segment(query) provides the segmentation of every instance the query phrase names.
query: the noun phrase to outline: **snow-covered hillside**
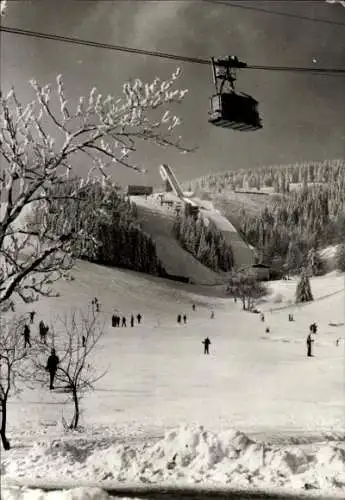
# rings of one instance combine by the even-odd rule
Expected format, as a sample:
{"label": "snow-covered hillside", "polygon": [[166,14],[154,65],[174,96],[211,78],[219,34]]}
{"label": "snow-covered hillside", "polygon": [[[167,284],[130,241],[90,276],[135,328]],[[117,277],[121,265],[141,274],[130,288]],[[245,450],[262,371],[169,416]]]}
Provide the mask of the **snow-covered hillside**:
{"label": "snow-covered hillside", "polygon": [[[75,280],[58,284],[61,297],[41,300],[37,305],[38,319],[51,320],[73,308],[86,306],[95,295],[99,298],[105,321],[105,335],[95,355],[95,368],[108,368],[107,374],[82,401],[84,432],[66,435],[61,426],[61,415],[68,417],[72,409],[64,394],[40,388],[25,391],[10,402],[9,409],[9,435],[14,448],[0,457],[3,480],[40,478],[47,482],[71,479],[153,482],[218,484],[239,487],[294,488],[302,491],[306,483],[324,491],[345,491],[344,463],[345,451],[340,438],[345,436],[344,415],[344,301],[344,276],[335,273],[311,280],[315,302],[297,309],[291,304],[295,283],[283,281],[270,284],[272,292],[262,305],[266,318],[263,324],[256,314],[243,312],[239,303],[222,296],[218,287],[186,285],[135,273],[79,262],[74,272]],[[144,320],[142,325],[131,328],[110,328],[110,316],[115,309],[124,314],[142,312]],[[314,321],[319,325],[314,358],[307,358],[305,342],[309,324]],[[203,356],[201,341],[208,335],[212,342],[209,356]],[[188,313],[188,324],[179,327],[176,322],[176,314]],[[18,312],[31,310],[33,305],[19,305]],[[293,312],[296,321],[288,322],[288,312]],[[215,319],[210,318],[211,309],[215,312]],[[270,333],[265,333],[266,326],[270,326]]]}
{"label": "snow-covered hillside", "polygon": [[[171,274],[186,276],[191,278],[194,283],[212,284],[222,282],[224,282],[220,274],[216,273],[209,269],[199,262],[190,254],[182,249],[180,245],[172,235],[172,226],[175,217],[173,208],[162,207],[159,202],[157,196],[151,196],[146,199],[140,196],[132,196],[131,199],[138,207],[138,214],[143,230],[150,234],[156,243],[157,253],[167,271]],[[255,260],[255,255],[252,248],[245,243],[233,225],[217,210],[213,207],[212,203],[193,197],[192,201],[200,207],[200,212],[205,221],[210,220],[222,233],[224,238],[231,247],[233,251],[235,268],[240,268],[254,264]],[[181,201],[176,196],[171,193],[165,193],[164,198],[177,202]]]}
{"label": "snow-covered hillside", "polygon": [[174,218],[174,213],[172,209],[162,208],[156,198],[150,196],[147,200],[140,196],[132,196],[131,199],[136,205],[138,209],[138,216],[143,230],[149,234],[155,242],[158,257],[162,262],[164,267],[169,274],[189,277],[194,283],[201,284],[214,284],[224,282],[220,274],[215,273],[202,264],[189,253],[185,251],[173,236],[172,229]]}

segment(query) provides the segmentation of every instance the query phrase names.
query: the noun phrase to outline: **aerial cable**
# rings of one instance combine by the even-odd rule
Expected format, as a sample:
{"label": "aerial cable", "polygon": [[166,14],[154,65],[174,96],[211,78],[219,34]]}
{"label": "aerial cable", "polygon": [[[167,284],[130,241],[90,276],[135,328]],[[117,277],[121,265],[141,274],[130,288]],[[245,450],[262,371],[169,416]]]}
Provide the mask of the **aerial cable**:
{"label": "aerial cable", "polygon": [[261,7],[250,6],[250,5],[238,4],[229,1],[223,0],[202,0],[203,2],[212,4],[216,4],[224,6],[229,7],[254,11],[269,14],[297,19],[326,24],[345,27],[345,23],[340,21],[333,21],[325,19],[315,18],[307,16],[296,14],[284,12],[280,12],[273,10],[268,9]]}
{"label": "aerial cable", "polygon": [[[24,36],[50,40],[84,46],[89,46],[95,48],[99,48],[140,55],[144,55],[194,64],[211,65],[211,60],[209,59],[171,54],[158,51],[152,51],[118,45],[99,42],[88,40],[57,35],[53,34],[8,27],[0,26],[0,31],[7,33]],[[287,66],[248,65],[244,69],[248,69],[266,71],[305,73],[317,75],[332,76],[340,76],[345,77],[345,69],[341,68],[295,67]]]}

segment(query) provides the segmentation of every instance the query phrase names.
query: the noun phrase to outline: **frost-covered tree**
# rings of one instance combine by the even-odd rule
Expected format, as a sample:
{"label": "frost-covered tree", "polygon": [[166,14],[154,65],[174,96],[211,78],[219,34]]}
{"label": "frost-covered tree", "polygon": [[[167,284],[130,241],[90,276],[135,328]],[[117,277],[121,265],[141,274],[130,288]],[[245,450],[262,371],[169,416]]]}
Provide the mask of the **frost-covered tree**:
{"label": "frost-covered tree", "polygon": [[[87,98],[80,97],[79,102],[74,104],[67,99],[61,75],[57,77],[57,84],[54,88],[50,85],[41,86],[37,81],[30,81],[35,96],[31,102],[23,105],[13,88],[6,96],[0,93],[0,200],[1,204],[0,223],[0,306],[16,295],[27,302],[38,299],[40,295],[53,295],[52,284],[71,270],[73,262],[70,253],[75,240],[89,238],[86,231],[73,232],[67,219],[60,234],[53,233],[48,222],[53,200],[66,197],[57,193],[57,188],[70,181],[76,156],[84,156],[88,168],[83,179],[68,195],[69,200],[77,200],[81,190],[96,179],[104,186],[104,196],[106,202],[108,186],[110,193],[114,185],[111,179],[112,166],[120,165],[141,172],[141,168],[131,163],[130,156],[140,142],[149,142],[165,147],[173,147],[182,152],[187,152],[180,144],[180,138],[174,139],[174,129],[180,122],[179,118],[170,113],[169,104],[183,100],[186,90],[173,89],[179,74],[179,70],[164,82],[157,78],[150,85],[137,80],[123,85],[123,97],[117,100],[110,96],[104,97],[93,88]],[[27,226],[24,219],[36,205],[40,208],[42,223],[34,229]]]}
{"label": "frost-covered tree", "polygon": [[345,272],[345,243],[343,243],[338,246],[336,254],[336,264],[339,271]]}
{"label": "frost-covered tree", "polygon": [[0,16],[5,16],[5,14],[7,6],[7,0],[1,0],[0,3]]}
{"label": "frost-covered tree", "polygon": [[323,261],[318,251],[313,247],[309,250],[307,257],[307,267],[308,271],[311,276],[321,276],[325,271],[325,266]]}
{"label": "frost-covered tree", "polygon": [[301,303],[313,301],[313,297],[311,289],[310,280],[308,274],[304,271],[301,276],[296,288],[296,303]]}
{"label": "frost-covered tree", "polygon": [[25,322],[25,318],[18,318],[12,317],[10,321],[0,315],[0,401],[1,423],[0,434],[2,443],[4,450],[10,450],[10,443],[7,437],[8,406],[8,402],[11,396],[19,392],[23,382],[26,378],[29,372],[27,363],[28,353],[24,346],[23,335],[23,330]]}
{"label": "frost-covered tree", "polygon": [[[74,413],[68,428],[76,430],[79,424],[81,408],[80,404],[82,398],[88,390],[92,390],[95,383],[105,375],[106,369],[102,371],[96,369],[94,361],[95,350],[101,339],[104,329],[100,322],[99,315],[92,310],[85,312],[72,310],[70,314],[58,319],[58,325],[53,330],[54,347],[59,358],[59,362],[56,374],[56,383],[60,384],[65,389],[73,403]],[[50,353],[50,346],[38,343],[31,356],[32,366],[32,380],[47,385],[48,376],[45,372],[48,357]]]}
{"label": "frost-covered tree", "polygon": [[232,271],[228,280],[227,291],[228,295],[242,301],[243,309],[249,311],[253,309],[256,300],[262,297],[267,293],[267,289],[263,283],[258,280],[254,272],[247,270],[241,271]]}

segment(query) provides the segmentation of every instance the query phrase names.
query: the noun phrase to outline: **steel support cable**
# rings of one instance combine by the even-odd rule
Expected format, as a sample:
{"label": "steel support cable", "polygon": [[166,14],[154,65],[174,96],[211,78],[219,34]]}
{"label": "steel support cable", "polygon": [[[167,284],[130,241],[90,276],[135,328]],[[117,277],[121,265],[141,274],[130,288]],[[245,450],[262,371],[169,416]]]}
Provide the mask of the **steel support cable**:
{"label": "steel support cable", "polygon": [[[194,64],[211,65],[210,59],[200,58],[167,53],[158,51],[153,51],[100,42],[57,35],[49,33],[44,33],[16,28],[0,26],[0,31],[6,33],[55,41],[73,44],[83,46],[89,46],[95,48],[99,48],[140,55],[144,55]],[[278,66],[256,65],[247,65],[244,69],[258,70],[263,71],[276,71],[302,73],[306,73],[318,75],[333,76],[340,76],[345,77],[345,68],[331,68]]]}
{"label": "steel support cable", "polygon": [[287,17],[302,20],[331,25],[345,27],[345,23],[340,21],[333,21],[325,19],[315,18],[307,16],[296,14],[271,10],[263,7],[258,7],[247,5],[241,4],[237,4],[230,1],[222,0],[201,0],[206,3],[241,9],[259,12],[261,13],[275,15],[283,17]]}

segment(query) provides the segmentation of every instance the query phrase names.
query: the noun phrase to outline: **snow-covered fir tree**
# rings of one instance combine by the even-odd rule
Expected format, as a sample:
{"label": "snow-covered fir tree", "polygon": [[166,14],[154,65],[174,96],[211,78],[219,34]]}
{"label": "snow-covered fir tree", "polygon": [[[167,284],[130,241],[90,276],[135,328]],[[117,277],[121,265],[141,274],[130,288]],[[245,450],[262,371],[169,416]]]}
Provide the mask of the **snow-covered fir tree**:
{"label": "snow-covered fir tree", "polygon": [[313,297],[312,293],[311,288],[309,277],[306,271],[304,271],[301,276],[296,288],[296,303],[301,303],[313,301]]}

